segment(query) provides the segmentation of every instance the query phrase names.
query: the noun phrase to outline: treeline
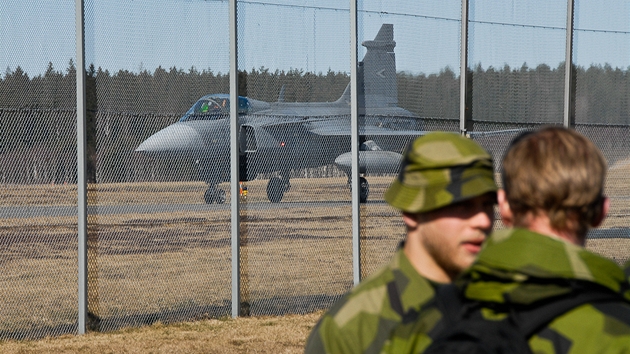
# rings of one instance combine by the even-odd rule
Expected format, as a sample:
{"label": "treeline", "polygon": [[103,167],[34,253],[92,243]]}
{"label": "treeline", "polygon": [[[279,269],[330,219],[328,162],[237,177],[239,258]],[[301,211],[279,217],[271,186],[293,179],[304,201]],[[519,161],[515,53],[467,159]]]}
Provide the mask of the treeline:
{"label": "treeline", "polygon": [[[182,114],[200,97],[209,93],[229,93],[229,75],[205,70],[199,71],[193,67],[186,71],[174,67],[169,69],[159,67],[153,71],[132,72],[123,70],[113,73],[91,65],[87,71],[87,88],[88,104],[91,109],[113,112],[167,114]],[[553,68],[543,64],[531,69],[525,65],[519,68],[504,67],[483,69],[479,66],[472,71],[474,119],[507,122],[555,121],[562,112],[564,88],[564,65]],[[239,72],[239,94],[265,101],[276,101],[281,88],[285,86],[285,101],[307,102],[334,101],[340,96],[350,79],[348,74],[334,71],[316,74],[295,69],[288,71],[271,71],[265,68]],[[576,67],[576,113],[579,121],[587,123],[629,124],[628,107],[630,96],[630,71],[606,66]],[[0,76],[0,109],[75,109],[76,68],[71,60],[65,71],[56,71],[50,62],[45,73],[31,78],[19,67]],[[418,75],[399,73],[398,78],[399,105],[423,117],[457,118],[459,114],[459,76],[447,67],[438,74]]]}
{"label": "treeline", "polygon": [[[209,93],[229,93],[229,75],[205,70],[169,68],[159,67],[152,72],[108,71],[91,65],[86,72],[88,171],[90,181],[107,182],[152,179],[194,179],[196,172],[191,169],[149,165],[133,156],[133,150],[146,138],[160,129],[176,121],[199,97]],[[0,183],[72,183],[76,176],[76,68],[71,60],[67,69],[58,72],[50,63],[44,74],[31,77],[19,67],[5,72],[0,81]],[[472,70],[473,119],[477,121],[515,123],[562,123],[564,103],[564,66],[553,68],[543,64],[531,69],[525,65],[519,68],[504,67],[483,69],[479,66]],[[300,70],[278,71],[260,68],[239,72],[239,94],[272,103],[277,100],[281,87],[285,88],[284,101],[289,102],[336,101],[350,81],[349,74],[331,71],[316,74]],[[629,125],[630,72],[605,66],[592,66],[588,68],[576,67],[576,122],[591,123]],[[431,75],[398,73],[399,106],[408,109],[427,121],[459,119],[459,76],[448,68]],[[161,169],[169,171],[170,175],[159,178]]]}

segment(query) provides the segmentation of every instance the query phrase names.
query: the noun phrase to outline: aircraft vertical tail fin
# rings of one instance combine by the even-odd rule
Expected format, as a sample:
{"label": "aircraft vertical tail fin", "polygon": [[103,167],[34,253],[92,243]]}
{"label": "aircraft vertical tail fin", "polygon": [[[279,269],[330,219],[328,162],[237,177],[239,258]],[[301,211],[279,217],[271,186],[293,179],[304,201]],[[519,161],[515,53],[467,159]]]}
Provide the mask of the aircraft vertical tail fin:
{"label": "aircraft vertical tail fin", "polygon": [[365,41],[361,44],[368,49],[363,59],[359,64],[359,91],[363,94],[359,96],[359,105],[367,108],[374,107],[386,107],[397,106],[398,100],[395,57],[394,50],[395,44],[393,32],[393,24],[383,24],[378,33],[374,39]]}
{"label": "aircraft vertical tail fin", "polygon": [[279,93],[277,102],[285,102],[285,85],[282,85],[282,86]]}

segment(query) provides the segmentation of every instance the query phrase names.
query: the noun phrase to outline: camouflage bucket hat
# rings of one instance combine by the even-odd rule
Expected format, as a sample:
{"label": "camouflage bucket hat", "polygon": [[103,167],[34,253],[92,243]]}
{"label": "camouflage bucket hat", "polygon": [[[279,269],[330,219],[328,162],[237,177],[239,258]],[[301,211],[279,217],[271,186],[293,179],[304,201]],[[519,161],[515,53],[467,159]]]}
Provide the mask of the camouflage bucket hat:
{"label": "camouflage bucket hat", "polygon": [[442,132],[431,132],[414,140],[407,148],[403,156],[400,169],[399,176],[394,180],[385,193],[385,200],[394,207],[406,212],[416,213],[426,212],[497,190],[494,178],[493,164],[491,155],[477,143],[456,133]]}

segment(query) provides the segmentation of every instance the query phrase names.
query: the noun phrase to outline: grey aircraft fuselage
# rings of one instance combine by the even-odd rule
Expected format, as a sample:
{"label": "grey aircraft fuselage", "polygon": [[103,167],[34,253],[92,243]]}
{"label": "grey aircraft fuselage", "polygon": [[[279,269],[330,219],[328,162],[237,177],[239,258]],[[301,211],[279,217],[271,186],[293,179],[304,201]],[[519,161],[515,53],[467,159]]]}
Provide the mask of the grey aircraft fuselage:
{"label": "grey aircraft fuselage", "polygon": [[[278,102],[270,103],[239,96],[239,149],[241,164],[241,180],[251,180],[261,173],[277,173],[278,177],[272,177],[267,186],[267,194],[270,201],[278,203],[290,186],[288,172],[294,170],[334,164],[350,176],[351,161],[350,148],[350,84],[335,102],[315,102],[311,103],[285,102],[282,89]],[[411,139],[423,134],[421,121],[412,113],[397,106],[397,91],[392,24],[384,24],[374,40],[362,42],[369,49],[359,67],[359,133],[362,143],[359,155],[360,173],[372,173],[395,172],[400,164],[400,152]],[[210,94],[199,99],[179,121],[159,131],[144,141],[135,151],[156,158],[192,158],[199,168],[200,178],[210,184],[205,196],[206,203],[224,203],[225,192],[217,189],[216,184],[230,180],[230,143],[229,94]],[[366,202],[369,191],[367,180],[361,176],[361,201]]]}

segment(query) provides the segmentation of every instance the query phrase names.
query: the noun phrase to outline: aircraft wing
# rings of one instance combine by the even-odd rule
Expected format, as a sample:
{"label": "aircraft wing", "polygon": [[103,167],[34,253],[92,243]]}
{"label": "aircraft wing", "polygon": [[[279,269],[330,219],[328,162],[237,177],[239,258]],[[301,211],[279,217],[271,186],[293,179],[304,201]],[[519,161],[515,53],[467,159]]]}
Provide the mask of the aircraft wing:
{"label": "aircraft wing", "polygon": [[[279,129],[300,126],[301,130],[323,137],[328,136],[350,136],[351,132],[350,121],[343,119],[338,119],[324,118],[322,119],[313,118],[305,120],[297,120],[281,122],[276,122],[257,125],[263,129]],[[427,131],[408,129],[394,129],[385,125],[390,123],[383,123],[363,125],[359,127],[359,134],[373,136],[418,136],[426,134]]]}
{"label": "aircraft wing", "polygon": [[[323,137],[328,136],[351,136],[351,130],[350,123],[346,120],[334,120],[326,119],[318,120],[304,121],[277,122],[258,125],[264,129],[284,128],[301,126],[301,130]],[[395,129],[379,124],[377,125],[371,124],[369,125],[363,125],[359,127],[359,135],[370,136],[400,136],[415,137],[427,134],[431,131],[408,129]],[[499,135],[516,134],[527,130],[525,129],[506,129],[508,130],[486,131],[474,131],[465,133],[468,137],[475,138],[491,137]]]}
{"label": "aircraft wing", "polygon": [[466,135],[471,138],[475,137],[476,138],[491,137],[500,135],[513,134],[522,133],[528,131],[528,129],[506,129],[508,130],[490,131],[478,131],[466,132]]}
{"label": "aircraft wing", "polygon": [[[393,129],[382,124],[375,125],[373,124],[359,126],[359,135],[374,136],[410,136],[414,137],[424,135],[431,131],[408,129]],[[349,123],[345,121],[341,122],[323,122],[319,121],[311,125],[308,131],[314,134],[322,136],[350,136],[350,127]],[[505,130],[487,131],[474,131],[466,132],[466,136],[470,138],[480,138],[516,134],[527,131],[529,129],[503,129]]]}
{"label": "aircraft wing", "polygon": [[[359,129],[359,135],[378,136],[420,136],[428,133],[431,131],[411,130],[400,130],[374,126],[361,126]],[[350,129],[345,127],[325,126],[324,126],[309,130],[311,133],[323,136],[343,136],[350,135]],[[477,131],[467,132],[466,135],[471,138],[476,138],[489,137],[503,135],[520,133],[526,131],[526,129],[506,129],[508,130],[488,131]]]}
{"label": "aircraft wing", "polygon": [[[428,131],[412,130],[395,130],[393,129],[375,126],[359,126],[359,135],[378,136],[418,136],[425,135]],[[310,130],[311,133],[322,136],[351,136],[350,127],[321,126]]]}

